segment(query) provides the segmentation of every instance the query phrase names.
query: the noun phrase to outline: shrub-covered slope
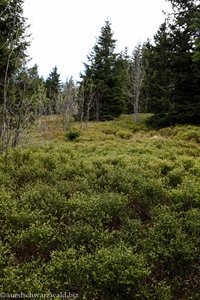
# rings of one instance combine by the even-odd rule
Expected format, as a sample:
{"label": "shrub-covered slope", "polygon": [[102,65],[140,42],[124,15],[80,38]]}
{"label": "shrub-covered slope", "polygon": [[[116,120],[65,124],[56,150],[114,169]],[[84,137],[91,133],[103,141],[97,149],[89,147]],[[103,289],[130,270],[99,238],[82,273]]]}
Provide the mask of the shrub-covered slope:
{"label": "shrub-covered slope", "polygon": [[7,163],[0,156],[0,284],[4,293],[30,293],[56,294],[62,292],[79,294],[77,299],[194,299],[200,299],[199,285],[200,279],[200,186],[199,182],[200,174],[200,128],[191,126],[180,126],[153,131],[148,131],[143,122],[134,125],[130,116],[124,116],[116,120],[97,124],[91,123],[83,130],[77,125],[69,132],[78,132],[72,140],[60,128],[52,129],[49,135],[43,133],[42,144],[37,130],[28,133],[22,146],[10,152]]}

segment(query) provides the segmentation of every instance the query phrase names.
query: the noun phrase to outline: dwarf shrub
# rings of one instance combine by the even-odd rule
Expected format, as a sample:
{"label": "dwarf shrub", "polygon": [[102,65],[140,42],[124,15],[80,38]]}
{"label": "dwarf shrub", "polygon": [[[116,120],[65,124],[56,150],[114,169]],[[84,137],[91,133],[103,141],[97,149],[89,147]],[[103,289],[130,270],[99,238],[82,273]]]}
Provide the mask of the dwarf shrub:
{"label": "dwarf shrub", "polygon": [[132,133],[128,131],[118,131],[116,135],[120,138],[123,139],[127,140],[131,139],[132,135]]}
{"label": "dwarf shrub", "polygon": [[80,132],[74,129],[71,129],[70,131],[66,133],[66,139],[70,141],[74,141],[78,139],[80,135]]}
{"label": "dwarf shrub", "polygon": [[[81,139],[75,138],[78,143],[66,143],[63,139],[65,134],[61,129],[59,133],[61,138],[49,141],[47,145],[36,142],[35,146],[23,145],[9,152],[7,163],[4,156],[0,156],[0,281],[2,291],[6,293],[28,292],[49,294],[62,292],[79,294],[77,299],[99,300],[130,299],[200,299],[199,290],[200,258],[199,254],[200,240],[199,229],[200,187],[199,183],[200,171],[199,145],[194,134],[185,137],[193,131],[199,133],[199,128],[191,126],[177,126],[159,130],[147,130],[142,121],[137,125],[132,122],[132,116],[123,116],[113,121],[101,123],[89,123],[81,132]],[[27,137],[37,136],[38,132]],[[78,131],[75,126],[72,131]]]}

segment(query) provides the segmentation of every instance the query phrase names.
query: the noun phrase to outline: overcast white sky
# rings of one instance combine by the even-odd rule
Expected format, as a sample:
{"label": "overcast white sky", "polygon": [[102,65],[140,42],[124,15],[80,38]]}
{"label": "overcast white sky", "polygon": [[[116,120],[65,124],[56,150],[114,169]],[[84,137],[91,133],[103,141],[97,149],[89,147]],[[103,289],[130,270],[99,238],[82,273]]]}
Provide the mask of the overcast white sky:
{"label": "overcast white sky", "polygon": [[117,51],[124,50],[127,45],[130,54],[139,41],[144,42],[156,33],[159,26],[164,20],[164,15],[162,11],[169,11],[170,5],[164,0],[24,0],[24,16],[28,19],[27,23],[31,25],[29,30],[32,35],[31,39],[32,42],[29,48],[29,54],[32,59],[28,66],[32,66],[36,63],[39,68],[39,74],[46,78],[51,70],[56,65],[63,81],[64,81],[72,75],[74,79],[78,79],[80,73],[84,68],[82,63],[87,61],[87,55],[92,49],[100,33],[101,27],[105,25],[105,21],[108,17],[111,20],[114,37],[117,41]]}

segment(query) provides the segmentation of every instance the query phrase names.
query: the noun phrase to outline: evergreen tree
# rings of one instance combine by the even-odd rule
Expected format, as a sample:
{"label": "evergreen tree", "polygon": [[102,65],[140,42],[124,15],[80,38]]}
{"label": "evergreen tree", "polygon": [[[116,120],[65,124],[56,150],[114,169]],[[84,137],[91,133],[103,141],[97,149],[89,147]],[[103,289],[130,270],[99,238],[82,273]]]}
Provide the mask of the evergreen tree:
{"label": "evergreen tree", "polygon": [[196,11],[196,12],[192,21],[192,28],[196,33],[195,40],[195,44],[193,56],[193,61],[195,62],[199,62],[200,60],[200,11]]}
{"label": "evergreen tree", "polygon": [[173,57],[172,69],[173,75],[173,83],[174,87],[171,96],[174,102],[175,112],[183,116],[183,122],[186,117],[190,115],[193,110],[194,106],[196,107],[196,99],[197,86],[195,82],[196,80],[196,71],[194,67],[193,62],[192,55],[194,47],[194,42],[195,30],[192,29],[191,24],[197,9],[196,5],[197,1],[193,1],[189,0],[185,1],[172,1],[174,11],[174,15],[175,21],[168,25],[170,30],[173,43],[172,45]]}
{"label": "evergreen tree", "polygon": [[2,151],[6,149],[6,153],[11,137],[11,133],[15,125],[15,115],[13,112],[15,111],[14,107],[16,107],[17,103],[15,103],[16,97],[15,93],[16,77],[18,73],[22,67],[25,63],[26,59],[26,49],[30,42],[27,42],[26,29],[27,28],[25,20],[23,16],[23,0],[5,0],[0,2],[0,111],[1,115],[0,124],[0,147]]}
{"label": "evergreen tree", "polygon": [[169,33],[167,29],[167,24],[163,23],[160,27],[157,33],[154,38],[154,45],[151,45],[149,41],[146,43],[144,51],[145,66],[145,70],[143,86],[143,96],[149,99],[148,104],[148,112],[158,113],[162,114],[167,112],[171,110],[171,94],[172,85],[171,64],[172,60],[170,50],[171,52],[171,41]]}
{"label": "evergreen tree", "polygon": [[35,65],[33,67],[29,68],[25,66],[20,70],[16,76],[15,81],[15,103],[18,108],[22,107],[24,103],[20,103],[24,98],[28,104],[29,102],[29,110],[33,115],[40,110],[41,104],[43,107],[45,103],[42,104],[40,100],[41,100],[41,89],[43,85],[44,87],[44,82],[42,78],[41,79],[38,73],[38,67],[39,66]]}
{"label": "evergreen tree", "polygon": [[118,56],[115,52],[116,41],[113,37],[113,33],[111,29],[111,23],[107,20],[105,26],[101,28],[101,33],[97,40],[92,52],[88,57],[89,64],[85,64],[85,73],[82,77],[82,85],[85,86],[84,91],[86,100],[87,96],[87,90],[86,85],[89,81],[93,85],[94,99],[90,114],[91,119],[101,120],[110,119],[117,116],[121,114],[124,108],[123,91],[120,85],[119,63]]}
{"label": "evergreen tree", "polygon": [[195,57],[198,57],[198,34],[199,30],[198,26],[194,26],[194,20],[198,13],[199,9],[199,1],[191,0],[170,0],[173,8],[173,13],[163,25],[155,38],[155,45],[151,45],[146,53],[148,61],[148,66],[145,77],[146,77],[145,86],[149,92],[152,112],[156,113],[157,122],[163,125],[167,125],[177,123],[200,123],[200,85],[199,62]]}
{"label": "evergreen tree", "polygon": [[5,0],[0,2],[0,103],[3,103],[4,99],[3,98],[8,96],[8,92],[9,88],[12,84],[13,77],[16,73],[21,67],[24,63],[26,56],[26,50],[28,45],[26,33],[27,26],[26,25],[25,19],[23,16],[23,0]]}
{"label": "evergreen tree", "polygon": [[47,98],[49,99],[49,113],[57,113],[57,105],[59,101],[59,96],[62,89],[62,84],[60,78],[60,74],[58,74],[57,68],[56,65],[50,73],[46,81]]}

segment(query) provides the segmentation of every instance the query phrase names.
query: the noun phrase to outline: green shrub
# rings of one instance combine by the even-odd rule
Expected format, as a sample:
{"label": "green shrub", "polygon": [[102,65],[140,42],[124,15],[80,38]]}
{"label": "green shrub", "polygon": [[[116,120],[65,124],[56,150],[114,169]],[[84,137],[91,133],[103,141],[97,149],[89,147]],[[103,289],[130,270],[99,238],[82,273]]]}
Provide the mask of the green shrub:
{"label": "green shrub", "polygon": [[[21,264],[15,264],[6,266],[1,274],[0,278],[0,282],[1,288],[3,293],[7,293],[11,295],[23,293],[29,295],[32,293],[38,294],[36,293],[50,294],[49,285],[47,277],[45,273],[45,267],[44,263],[39,260],[28,262]],[[19,298],[21,298],[20,296],[19,294]]]}
{"label": "green shrub", "polygon": [[115,130],[117,129],[111,128],[103,128],[102,130],[102,134],[103,133],[107,135],[115,135],[117,131]]}
{"label": "green shrub", "polygon": [[123,139],[128,140],[132,138],[132,133],[128,131],[118,131],[116,135],[120,138]]}
{"label": "green shrub", "polygon": [[66,133],[66,139],[70,141],[74,141],[78,139],[80,136],[80,132],[75,129],[71,129],[70,131]]}
{"label": "green shrub", "polygon": [[162,135],[160,136],[168,137],[172,137],[176,136],[177,132],[176,128],[174,127],[164,127],[166,128],[161,128],[159,131],[159,133]]}
{"label": "green shrub", "polygon": [[112,230],[114,227],[115,229],[119,227],[124,214],[124,210],[126,206],[127,202],[127,198],[118,194],[119,193],[113,193],[103,192],[100,194],[90,196],[80,193],[75,194],[68,202],[67,207],[68,205],[68,212],[71,216],[70,219],[74,221],[81,221],[84,223],[89,224],[98,228],[102,228]]}
{"label": "green shrub", "polygon": [[179,137],[187,141],[192,141],[198,143],[200,143],[200,131],[194,130],[192,129],[190,129],[185,132],[179,134],[178,137]]}
{"label": "green shrub", "polygon": [[104,115],[101,119],[101,121],[110,121],[114,119],[116,117],[112,115]]}
{"label": "green shrub", "polygon": [[37,222],[32,224],[27,228],[23,230],[20,230],[17,234],[13,235],[10,241],[11,246],[12,244],[12,249],[16,259],[19,262],[23,262],[30,261],[34,259],[42,259],[45,261],[49,261],[49,256],[51,252],[59,247],[60,243],[58,234],[56,228],[52,228],[52,226],[47,223],[43,224],[41,222]]}
{"label": "green shrub", "polygon": [[20,200],[24,207],[29,208],[32,210],[40,210],[48,218],[50,214],[58,218],[62,216],[63,212],[65,211],[66,201],[67,200],[65,196],[60,193],[61,192],[56,189],[56,187],[52,186],[39,182],[34,185],[28,186],[26,191],[25,192],[21,194],[21,198]]}
{"label": "green shrub", "polygon": [[183,179],[184,174],[184,170],[181,168],[176,168],[174,169],[168,173],[169,185],[174,188],[181,184]]}
{"label": "green shrub", "polygon": [[168,195],[173,203],[176,204],[176,208],[179,210],[187,211],[189,209],[196,208],[200,208],[200,189],[199,180],[191,176],[186,176],[183,180],[179,188],[174,189],[170,190],[167,191]]}
{"label": "green shrub", "polygon": [[139,299],[148,299],[149,294],[146,282],[150,274],[150,270],[147,266],[145,258],[140,254],[134,254],[131,247],[126,247],[123,243],[115,246],[107,248],[101,248],[94,254],[87,255],[84,251],[78,252],[72,248],[62,252],[54,252],[52,256],[52,260],[49,268],[51,281],[55,282],[56,290],[58,291],[64,288],[67,291],[72,290],[79,294],[79,299],[95,299],[128,299],[132,298]]}
{"label": "green shrub", "polygon": [[[167,281],[171,291],[172,299],[177,299],[181,294],[183,299],[197,299],[200,295],[196,281],[199,276],[199,266],[198,262],[200,258],[197,244],[193,235],[192,232],[196,233],[198,226],[194,229],[194,223],[190,225],[192,214],[187,214],[185,219],[182,213],[174,212],[170,209],[166,207],[159,207],[154,211],[153,220],[153,226],[149,228],[147,238],[144,242],[144,248],[152,263],[152,273],[155,277],[155,281],[160,282]],[[160,293],[160,289],[156,292]],[[189,229],[184,225],[189,226]],[[196,211],[195,214],[197,218]]]}

